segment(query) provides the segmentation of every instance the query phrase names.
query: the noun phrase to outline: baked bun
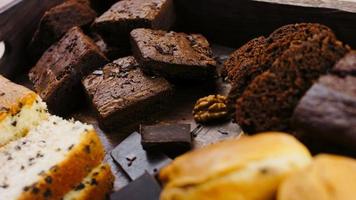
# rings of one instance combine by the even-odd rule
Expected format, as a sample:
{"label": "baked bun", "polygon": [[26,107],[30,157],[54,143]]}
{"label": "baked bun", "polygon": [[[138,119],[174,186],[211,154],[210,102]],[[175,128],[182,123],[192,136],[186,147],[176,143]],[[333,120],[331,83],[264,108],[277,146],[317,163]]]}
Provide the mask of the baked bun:
{"label": "baked bun", "polygon": [[281,181],[292,172],[308,165],[311,161],[311,156],[307,148],[290,135],[276,132],[269,132],[260,134],[253,136],[244,136],[239,139],[229,140],[214,144],[206,147],[186,154],[177,158],[169,165],[160,171],[159,177],[165,186],[161,195],[161,200],[194,200],[199,199],[210,200],[267,200],[275,198],[276,191]]}
{"label": "baked bun", "polygon": [[280,186],[278,193],[278,200],[354,200],[356,197],[356,160],[350,158],[325,154],[317,156],[311,165],[287,178]]}

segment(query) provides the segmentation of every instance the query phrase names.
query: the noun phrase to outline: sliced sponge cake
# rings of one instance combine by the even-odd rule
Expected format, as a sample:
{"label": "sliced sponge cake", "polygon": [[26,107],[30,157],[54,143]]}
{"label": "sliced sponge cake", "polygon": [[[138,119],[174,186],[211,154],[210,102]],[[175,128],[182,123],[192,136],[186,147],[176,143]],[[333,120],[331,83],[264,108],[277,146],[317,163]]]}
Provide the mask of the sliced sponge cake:
{"label": "sliced sponge cake", "polygon": [[86,125],[79,122],[70,122],[54,116],[50,116],[48,120],[43,122],[38,126],[30,131],[27,136],[15,141],[11,142],[0,149],[0,193],[1,199],[60,199],[73,188],[79,184],[92,170],[102,162],[104,155],[103,147],[97,135],[92,126]]}
{"label": "sliced sponge cake", "polygon": [[90,199],[101,200],[106,199],[113,186],[114,176],[113,176],[109,165],[105,164],[102,164],[92,170],[92,172],[79,184],[68,193],[64,196],[63,200],[85,200]]}
{"label": "sliced sponge cake", "polygon": [[11,141],[19,138],[26,135],[29,130],[36,126],[42,121],[48,118],[47,108],[45,104],[36,93],[24,87],[11,82],[7,79],[0,75],[0,147],[6,144]]}

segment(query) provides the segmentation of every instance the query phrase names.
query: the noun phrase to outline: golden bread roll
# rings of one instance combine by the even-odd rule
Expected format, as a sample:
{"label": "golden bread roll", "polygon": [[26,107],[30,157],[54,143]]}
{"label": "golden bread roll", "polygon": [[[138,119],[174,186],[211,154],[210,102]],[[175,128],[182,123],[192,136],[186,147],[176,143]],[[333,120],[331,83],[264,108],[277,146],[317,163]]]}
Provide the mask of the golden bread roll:
{"label": "golden bread roll", "polygon": [[340,156],[328,155],[318,155],[310,166],[288,177],[280,186],[278,193],[278,200],[356,200],[356,160]]}
{"label": "golden bread roll", "polygon": [[311,156],[307,148],[290,135],[282,133],[271,132],[269,133],[264,133],[253,136],[245,136],[238,139],[229,140],[214,144],[201,149],[196,150],[181,156],[176,159],[169,165],[160,171],[159,177],[165,186],[161,194],[161,200],[265,200],[274,199],[280,182],[288,175],[293,172],[308,165],[311,161]]}

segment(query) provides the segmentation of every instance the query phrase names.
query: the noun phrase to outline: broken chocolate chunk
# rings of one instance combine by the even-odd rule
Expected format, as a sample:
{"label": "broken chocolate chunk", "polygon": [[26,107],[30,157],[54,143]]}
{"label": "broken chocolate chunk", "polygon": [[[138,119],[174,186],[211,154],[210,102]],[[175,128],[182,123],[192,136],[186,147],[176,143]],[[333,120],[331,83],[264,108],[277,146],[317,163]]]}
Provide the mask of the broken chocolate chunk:
{"label": "broken chocolate chunk", "polygon": [[192,137],[190,131],[190,124],[159,124],[161,125],[146,126],[142,125],[140,128],[142,139],[141,143],[144,149],[149,150],[160,150],[166,152],[170,155],[173,154],[180,154],[185,152],[191,149],[192,143]]}
{"label": "broken chocolate chunk", "polygon": [[161,153],[157,152],[146,152],[143,148],[141,144],[141,136],[138,132],[134,132],[116,147],[111,153],[111,155],[113,158],[121,167],[130,178],[131,180],[135,180],[147,171],[147,172],[151,174],[155,174],[158,170],[166,165],[172,161],[165,155]]}
{"label": "broken chocolate chunk", "polygon": [[161,189],[160,184],[159,186],[158,182],[155,180],[156,179],[146,172],[140,177],[136,180],[132,182],[128,185],[122,189],[112,194],[110,199],[113,200],[120,200],[124,199],[137,200],[158,200],[160,195]]}

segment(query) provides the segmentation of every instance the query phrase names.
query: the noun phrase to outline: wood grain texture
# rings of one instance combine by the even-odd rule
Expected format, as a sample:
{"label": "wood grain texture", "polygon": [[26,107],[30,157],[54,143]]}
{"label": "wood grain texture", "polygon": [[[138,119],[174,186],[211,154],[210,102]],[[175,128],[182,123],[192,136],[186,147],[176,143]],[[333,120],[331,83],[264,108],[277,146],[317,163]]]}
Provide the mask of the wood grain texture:
{"label": "wood grain texture", "polygon": [[6,51],[4,57],[0,61],[0,73],[7,77],[11,77],[16,73],[24,71],[27,67],[26,48],[27,44],[31,37],[38,23],[40,18],[47,9],[63,1],[64,0],[15,0],[3,5],[0,9],[0,41],[5,41],[6,47]]}
{"label": "wood grain texture", "polygon": [[249,40],[262,35],[267,35],[277,28],[287,24],[302,22],[313,22],[325,24],[334,30],[339,39],[347,43],[356,49],[356,37],[353,36],[356,34],[356,0],[350,0],[275,0],[200,0],[175,0],[178,16],[178,29],[183,31],[192,32],[201,32],[211,40],[222,44],[237,48]]}

